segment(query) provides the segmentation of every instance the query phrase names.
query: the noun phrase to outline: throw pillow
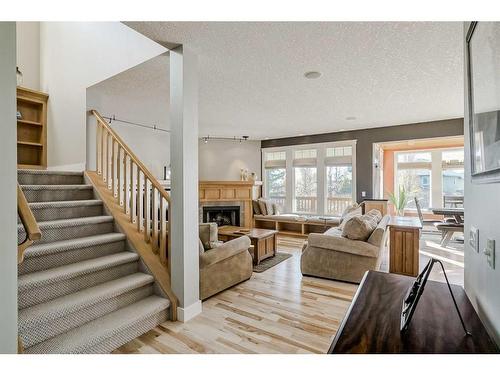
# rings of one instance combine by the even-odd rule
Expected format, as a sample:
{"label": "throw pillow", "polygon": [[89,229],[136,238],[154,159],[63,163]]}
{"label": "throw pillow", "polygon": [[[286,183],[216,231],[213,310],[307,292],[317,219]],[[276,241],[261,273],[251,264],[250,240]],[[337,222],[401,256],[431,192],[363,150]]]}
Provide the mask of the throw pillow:
{"label": "throw pillow", "polygon": [[258,199],[258,204],[262,215],[268,215],[266,207],[265,200],[261,198]]}
{"label": "throw pillow", "polygon": [[274,215],[280,215],[280,213],[279,206],[275,203],[273,203],[273,209]]}
{"label": "throw pillow", "polygon": [[360,206],[358,203],[354,202],[346,207],[343,211],[341,215],[342,219],[343,218],[353,211],[358,210],[360,211]]}
{"label": "throw pillow", "polygon": [[344,230],[343,229],[345,225],[351,218],[360,216],[362,215],[360,211],[356,209],[353,209],[342,217],[341,220],[339,227],[340,230]]}
{"label": "throw pillow", "polygon": [[274,204],[269,200],[265,200],[266,209],[267,213],[267,215],[274,215],[275,213],[274,208]]}
{"label": "throw pillow", "polygon": [[382,217],[382,215],[380,211],[375,209],[373,209],[371,210],[364,215],[367,216],[371,218],[376,221],[377,224],[381,221]]}
{"label": "throw pillow", "polygon": [[256,200],[252,200],[252,204],[254,213],[256,215],[261,215],[262,213],[260,209],[259,202]]}
{"label": "throw pillow", "polygon": [[369,238],[372,233],[376,228],[378,223],[377,219],[377,215],[371,214],[369,215],[354,216],[345,221],[345,223],[342,229],[342,236],[352,240],[356,240],[365,241]]}

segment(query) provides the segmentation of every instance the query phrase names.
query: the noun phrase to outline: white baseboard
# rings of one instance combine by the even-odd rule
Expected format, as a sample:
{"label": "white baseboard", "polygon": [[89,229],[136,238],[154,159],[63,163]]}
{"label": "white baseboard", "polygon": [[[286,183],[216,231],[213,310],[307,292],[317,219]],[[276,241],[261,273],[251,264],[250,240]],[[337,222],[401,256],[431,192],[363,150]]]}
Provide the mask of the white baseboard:
{"label": "white baseboard", "polygon": [[198,301],[186,307],[177,307],[177,320],[181,321],[182,322],[186,322],[190,320],[202,312],[202,304],[200,300],[198,300]]}

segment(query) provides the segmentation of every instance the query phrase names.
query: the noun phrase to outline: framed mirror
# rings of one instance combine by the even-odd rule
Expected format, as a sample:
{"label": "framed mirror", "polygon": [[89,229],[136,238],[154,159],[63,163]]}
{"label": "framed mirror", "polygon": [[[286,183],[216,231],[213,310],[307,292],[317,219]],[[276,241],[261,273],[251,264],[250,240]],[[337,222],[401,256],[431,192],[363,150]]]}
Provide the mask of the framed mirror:
{"label": "framed mirror", "polygon": [[471,172],[473,180],[479,179],[489,181],[500,181],[500,22],[472,22],[467,33],[466,38],[468,93]]}

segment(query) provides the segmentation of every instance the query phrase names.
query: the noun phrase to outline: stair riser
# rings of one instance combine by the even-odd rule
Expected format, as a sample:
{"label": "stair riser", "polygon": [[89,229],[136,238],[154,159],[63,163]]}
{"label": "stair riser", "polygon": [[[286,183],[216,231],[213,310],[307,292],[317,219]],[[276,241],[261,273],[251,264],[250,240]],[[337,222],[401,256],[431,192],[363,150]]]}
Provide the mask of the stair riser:
{"label": "stair riser", "polygon": [[[76,350],[69,352],[63,352],[60,354],[104,354],[109,353],[123,345],[154,328],[168,319],[169,309],[166,309],[151,315],[143,319],[135,324],[107,339],[101,341],[96,339],[96,344],[78,348]],[[43,354],[44,352],[40,351],[38,346],[34,346],[25,350],[25,354]]]}
{"label": "stair riser", "polygon": [[84,183],[83,175],[70,175],[60,174],[62,175],[54,174],[36,174],[22,173],[18,173],[18,183],[22,185],[63,185],[70,184],[75,185]]}
{"label": "stair riser", "polygon": [[[42,238],[35,243],[39,244],[48,243],[52,242],[84,237],[89,236],[114,232],[114,227],[113,222],[96,223],[56,228],[40,228],[42,233]],[[25,232],[24,227],[18,227],[18,243],[22,242],[25,237]]]}
{"label": "stair riser", "polygon": [[55,281],[53,283],[40,286],[34,286],[33,288],[18,292],[18,305],[19,309],[30,307],[34,305],[48,301],[61,296],[77,292],[83,289],[91,287],[101,283],[129,275],[138,271],[138,264],[135,260],[134,262],[124,264],[94,272],[67,280]]}
{"label": "stair riser", "polygon": [[99,216],[103,214],[103,205],[90,205],[88,206],[62,207],[34,208],[31,209],[35,217],[38,222],[45,221],[74,218],[83,217]]}
{"label": "stair riser", "polygon": [[93,246],[74,249],[58,253],[40,256],[28,257],[18,266],[18,274],[21,275],[44,270],[99,257],[113,254],[121,252],[125,250],[125,241],[117,241]]}
{"label": "stair riser", "polygon": [[98,302],[92,306],[80,310],[54,320],[42,323],[34,327],[20,327],[19,332],[25,349],[29,347],[84,324],[121,308],[125,307],[151,295],[154,292],[151,284],[127,292],[118,296],[110,298],[104,301]]}
{"label": "stair riser", "polygon": [[94,197],[92,188],[74,189],[69,188],[67,189],[57,189],[53,190],[49,189],[39,190],[35,190],[27,189],[23,190],[24,193],[28,202],[40,202],[61,201],[84,200],[93,199]]}

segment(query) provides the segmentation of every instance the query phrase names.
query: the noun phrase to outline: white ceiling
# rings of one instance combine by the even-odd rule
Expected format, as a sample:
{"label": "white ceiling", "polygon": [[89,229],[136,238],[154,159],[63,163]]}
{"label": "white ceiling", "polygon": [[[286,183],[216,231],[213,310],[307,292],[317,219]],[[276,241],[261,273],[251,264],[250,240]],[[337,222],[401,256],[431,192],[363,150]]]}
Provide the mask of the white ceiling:
{"label": "white ceiling", "polygon": [[[462,23],[438,22],[306,22],[263,22],[126,22],[127,25],[154,40],[163,43],[182,43],[196,52],[199,59],[199,113],[200,135],[226,136],[245,135],[259,139],[338,131],[342,129],[366,128],[459,117],[463,117],[463,70]],[[125,89],[144,91],[161,100],[162,105],[168,104],[168,93],[164,91],[168,83],[168,75],[144,64],[116,77],[109,90],[123,93]],[[320,71],[323,75],[317,80],[305,80],[304,73],[312,70]],[[345,120],[353,115],[357,120]]]}

